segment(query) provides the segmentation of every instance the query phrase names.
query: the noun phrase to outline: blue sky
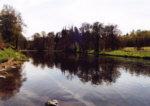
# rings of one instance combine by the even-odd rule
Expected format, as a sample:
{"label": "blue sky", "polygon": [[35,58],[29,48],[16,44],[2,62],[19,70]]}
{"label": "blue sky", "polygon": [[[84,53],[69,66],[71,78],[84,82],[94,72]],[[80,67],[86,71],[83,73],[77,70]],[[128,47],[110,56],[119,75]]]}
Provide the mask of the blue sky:
{"label": "blue sky", "polygon": [[149,30],[150,28],[150,11],[149,13],[150,8],[149,3],[150,5],[150,0],[0,0],[0,9],[2,8],[4,4],[8,4],[13,6],[17,11],[21,12],[24,21],[27,26],[25,29],[24,33],[26,37],[31,37],[35,32],[39,32],[44,31],[49,32],[53,31],[55,32],[60,31],[63,27],[67,26],[68,27],[74,25],[80,27],[81,23],[85,22],[92,23],[96,21],[103,22],[101,23],[108,24],[117,24],[119,29],[121,30],[123,34],[129,32],[131,32],[133,29],[138,30],[136,29]]}

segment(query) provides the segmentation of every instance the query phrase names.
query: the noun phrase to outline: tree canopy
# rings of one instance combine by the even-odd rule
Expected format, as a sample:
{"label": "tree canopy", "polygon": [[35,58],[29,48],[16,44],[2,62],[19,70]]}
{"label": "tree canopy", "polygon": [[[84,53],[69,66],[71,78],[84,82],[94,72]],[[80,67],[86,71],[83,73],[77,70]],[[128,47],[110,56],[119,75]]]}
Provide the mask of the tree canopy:
{"label": "tree canopy", "polygon": [[26,25],[23,22],[22,18],[20,13],[16,11],[13,7],[8,5],[4,5],[2,10],[0,12],[0,32],[5,43],[7,43],[9,45],[15,46],[13,47],[17,49],[18,47],[18,42],[19,38],[21,38],[24,36],[22,35],[23,27]]}

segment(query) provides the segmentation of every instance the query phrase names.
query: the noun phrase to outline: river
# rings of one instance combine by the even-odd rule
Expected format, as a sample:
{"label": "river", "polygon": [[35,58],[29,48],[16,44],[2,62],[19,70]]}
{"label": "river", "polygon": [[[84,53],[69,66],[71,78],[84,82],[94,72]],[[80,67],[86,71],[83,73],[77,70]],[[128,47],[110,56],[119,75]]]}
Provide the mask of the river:
{"label": "river", "polygon": [[74,54],[57,53],[39,52],[26,52],[25,54],[29,57],[29,61],[24,62],[20,68],[14,69],[9,73],[12,75],[4,79],[0,79],[0,106],[44,106],[45,102],[49,100],[54,99],[58,100],[60,106],[150,106],[150,60],[136,59],[115,57],[111,57],[101,56],[97,57],[93,56]]}

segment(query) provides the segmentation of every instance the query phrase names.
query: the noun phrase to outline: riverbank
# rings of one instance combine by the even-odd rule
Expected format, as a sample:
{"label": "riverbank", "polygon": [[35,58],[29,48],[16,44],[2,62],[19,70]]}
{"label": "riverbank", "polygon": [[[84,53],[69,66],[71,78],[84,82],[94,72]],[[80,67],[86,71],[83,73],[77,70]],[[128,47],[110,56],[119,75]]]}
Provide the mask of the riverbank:
{"label": "riverbank", "polygon": [[3,49],[5,50],[0,50],[0,79],[3,78],[5,78],[9,76],[8,72],[9,70],[17,68],[21,66],[22,61],[23,61],[27,60],[26,56],[19,52],[14,51],[16,50],[10,49]]}
{"label": "riverbank", "polygon": [[119,50],[109,51],[102,51],[98,52],[98,53],[93,50],[88,50],[87,53],[90,54],[95,54],[102,55],[113,56],[126,57],[139,58],[150,59],[150,47],[143,47],[139,50],[138,50],[134,47],[126,47],[124,48]]}
{"label": "riverbank", "polygon": [[8,48],[9,49],[0,50],[0,63],[2,63],[8,61],[8,60],[13,58],[14,61],[23,61],[27,59],[25,55],[20,52],[16,52],[15,50]]}
{"label": "riverbank", "polygon": [[12,59],[14,58],[10,59],[6,62],[1,63],[0,66],[0,79],[3,79],[8,77],[12,74],[9,74],[9,72],[10,70],[19,68],[21,66],[21,62],[19,61],[15,61]]}

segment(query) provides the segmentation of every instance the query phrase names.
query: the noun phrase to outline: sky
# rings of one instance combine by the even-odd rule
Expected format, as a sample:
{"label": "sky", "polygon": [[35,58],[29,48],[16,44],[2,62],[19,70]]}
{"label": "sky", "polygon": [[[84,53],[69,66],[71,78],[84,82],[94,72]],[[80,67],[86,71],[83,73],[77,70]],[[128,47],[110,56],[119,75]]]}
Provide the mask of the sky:
{"label": "sky", "polygon": [[130,32],[134,29],[135,30],[139,29],[144,30],[150,30],[150,0],[0,0],[0,9],[2,9],[3,5],[6,4],[13,6],[16,10],[20,12],[24,21],[24,22],[27,26],[24,31],[24,35],[27,37],[31,37],[34,33],[39,32],[39,33],[43,31],[50,32],[54,31],[55,32],[61,31],[61,29],[65,27],[69,27],[73,25],[79,27],[80,27],[82,23],[87,22],[91,24],[98,21],[99,22],[106,24],[104,25],[111,24],[118,25],[118,27],[121,31],[123,35]]}

